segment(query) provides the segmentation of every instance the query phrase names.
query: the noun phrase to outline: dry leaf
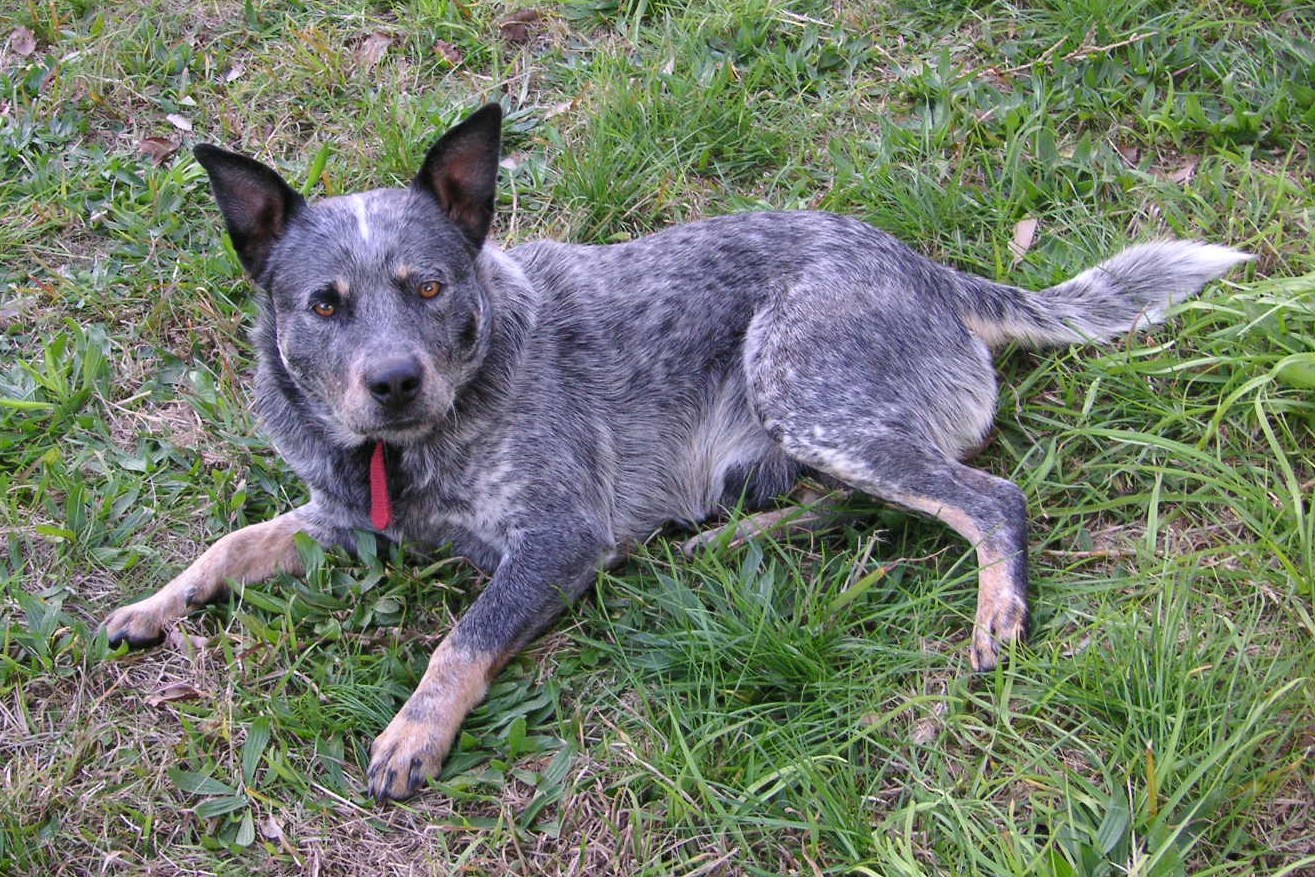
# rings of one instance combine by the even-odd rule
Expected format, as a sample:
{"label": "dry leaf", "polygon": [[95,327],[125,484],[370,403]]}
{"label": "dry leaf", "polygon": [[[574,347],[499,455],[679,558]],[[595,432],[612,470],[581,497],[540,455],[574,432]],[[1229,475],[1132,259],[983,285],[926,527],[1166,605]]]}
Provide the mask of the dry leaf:
{"label": "dry leaf", "polygon": [[1024,258],[1034,242],[1038,223],[1034,218],[1025,218],[1018,222],[1015,228],[1013,238],[1010,244],[1010,248],[1014,256],[1014,266],[1018,265]]}
{"label": "dry leaf", "polygon": [[1196,158],[1189,158],[1184,165],[1170,175],[1169,179],[1173,182],[1179,185],[1184,185],[1189,182],[1194,176],[1199,160]]}
{"label": "dry leaf", "polygon": [[543,116],[545,120],[552,118],[568,111],[573,107],[573,101],[565,101],[553,105],[544,111]]}
{"label": "dry leaf", "polygon": [[464,56],[460,49],[452,43],[442,40],[435,40],[434,45],[434,51],[451,65],[455,67],[461,64],[464,60]]}
{"label": "dry leaf", "polygon": [[1086,651],[1091,643],[1091,636],[1084,636],[1080,642],[1075,646],[1069,646],[1063,650],[1062,655],[1065,659],[1074,657]]}
{"label": "dry leaf", "polygon": [[265,838],[275,841],[281,841],[285,837],[280,824],[276,817],[271,814],[262,821],[261,830]]}
{"label": "dry leaf", "polygon": [[230,68],[223,76],[223,83],[231,83],[243,75],[245,71],[244,65],[240,63],[234,63]]}
{"label": "dry leaf", "polygon": [[181,145],[179,141],[158,137],[147,137],[140,142],[138,147],[139,151],[148,156],[156,166],[160,166],[169,158],[177,152]]}
{"label": "dry leaf", "polygon": [[916,724],[910,738],[911,742],[917,746],[925,746],[933,742],[938,735],[941,723],[934,719],[921,719]]}
{"label": "dry leaf", "polygon": [[31,299],[15,299],[0,304],[0,334],[6,333],[13,327],[19,324],[23,318],[26,307],[31,303]]}
{"label": "dry leaf", "polygon": [[1162,165],[1154,167],[1150,170],[1156,178],[1160,180],[1174,183],[1178,185],[1186,185],[1194,176],[1200,161],[1199,157],[1190,156],[1183,159],[1181,164],[1175,168],[1170,165]]}
{"label": "dry leaf", "polygon": [[530,41],[531,35],[531,25],[541,19],[540,11],[533,9],[523,9],[514,13],[498,25],[502,39],[509,45],[522,45]]}
{"label": "dry leaf", "polygon": [[167,643],[174,649],[185,652],[198,651],[206,647],[209,641],[207,637],[188,635],[174,626],[167,635]]}
{"label": "dry leaf", "polygon": [[181,682],[174,682],[164,686],[145,699],[148,706],[157,708],[160,704],[188,700],[195,700],[203,698],[204,694],[189,683]]}
{"label": "dry leaf", "polygon": [[8,39],[9,48],[20,56],[25,57],[32,55],[36,50],[38,44],[32,31],[25,27],[19,27],[12,31]]}
{"label": "dry leaf", "polygon": [[941,700],[937,700],[933,706],[932,715],[923,717],[917,721],[910,736],[911,742],[918,746],[925,746],[935,741],[944,725],[944,717],[948,710],[947,704]]}
{"label": "dry leaf", "polygon": [[182,131],[189,132],[193,130],[192,123],[185,117],[176,113],[172,113],[165,116],[168,121],[177,128]]}
{"label": "dry leaf", "polygon": [[392,35],[376,31],[368,36],[357,49],[355,55],[357,64],[366,69],[371,69],[378,64],[394,41]]}

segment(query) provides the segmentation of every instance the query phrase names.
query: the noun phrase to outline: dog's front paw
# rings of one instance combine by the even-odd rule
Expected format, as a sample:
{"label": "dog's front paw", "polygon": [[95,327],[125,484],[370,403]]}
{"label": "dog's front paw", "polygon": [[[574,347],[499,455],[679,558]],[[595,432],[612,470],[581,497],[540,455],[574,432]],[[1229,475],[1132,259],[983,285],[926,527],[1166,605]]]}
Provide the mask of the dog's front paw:
{"label": "dog's front paw", "polygon": [[979,606],[973,633],[973,642],[969,658],[975,672],[989,672],[997,666],[1001,649],[1010,643],[1023,640],[1027,636],[1029,625],[1028,603],[1012,592],[998,594],[994,599],[982,601]]}
{"label": "dog's front paw", "polygon": [[397,715],[376,739],[372,747],[368,778],[369,791],[378,801],[410,797],[431,778],[436,777],[466,715],[483,697],[495,664],[495,654],[479,651],[467,651],[455,646],[453,636],[449,636],[431,656],[427,670],[416,689]]}
{"label": "dog's front paw", "polygon": [[156,596],[114,610],[100,626],[105,631],[109,645],[115,647],[126,642],[131,648],[142,648],[157,645],[163,641],[165,624],[176,615],[167,611],[167,606]]}
{"label": "dog's front paw", "polygon": [[370,794],[379,801],[404,799],[410,797],[430,779],[437,776],[453,739],[455,728],[447,729],[441,722],[421,721],[407,717],[403,709],[374,741],[371,751],[371,761],[368,771],[368,786]]}

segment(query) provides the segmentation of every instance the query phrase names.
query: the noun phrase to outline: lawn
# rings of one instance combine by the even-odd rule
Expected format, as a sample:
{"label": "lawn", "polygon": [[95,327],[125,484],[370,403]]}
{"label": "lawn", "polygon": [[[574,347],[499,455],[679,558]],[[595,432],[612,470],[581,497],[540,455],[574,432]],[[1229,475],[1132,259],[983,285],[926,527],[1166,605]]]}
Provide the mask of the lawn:
{"label": "lawn", "polygon": [[[0,874],[1092,875],[1315,874],[1315,166],[1315,6],[1278,0],[1049,0],[973,3],[620,0],[339,2],[17,0],[0,18]],[[249,414],[250,328],[258,294],[242,275],[190,145],[214,141],[263,159],[312,196],[407,183],[436,134],[487,99],[508,112],[496,236],[508,245],[543,237],[613,242],[698,217],[766,208],[816,208],[859,216],[949,264],[1033,289],[1056,283],[1132,242],[1173,235],[1249,249],[1258,258],[1155,329],[1108,346],[1002,356],[999,428],[976,464],[1022,485],[1032,514],[1034,637],[993,673],[973,676],[966,655],[977,581],[971,548],[942,526],[855,498],[838,523],[816,534],[680,553],[681,532],[658,533],[503,673],[468,722],[440,780],[408,803],[379,806],[363,794],[369,744],[417,682],[429,653],[484,582],[472,568],[430,546],[383,549],[364,536],[357,559],[303,545],[308,575],[246,588],[233,602],[190,617],[155,651],[111,653],[95,626],[110,609],[159,587],[219,535],[289,509],[305,496]]]}

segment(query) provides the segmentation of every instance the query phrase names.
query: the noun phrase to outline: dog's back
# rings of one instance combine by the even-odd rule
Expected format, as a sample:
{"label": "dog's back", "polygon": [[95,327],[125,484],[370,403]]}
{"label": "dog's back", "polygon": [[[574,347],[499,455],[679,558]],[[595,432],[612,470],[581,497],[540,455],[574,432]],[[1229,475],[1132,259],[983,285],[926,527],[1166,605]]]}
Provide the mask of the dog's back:
{"label": "dog's back", "polygon": [[759,422],[749,398],[744,343],[753,316],[815,264],[828,262],[844,228],[860,223],[827,214],[760,214],[716,218],[675,228],[629,243],[599,246],[533,243],[509,251],[541,295],[537,331],[531,335],[529,359],[542,364],[550,382],[564,374],[563,392],[588,401],[579,414],[607,450],[605,470],[617,537],[628,541],[644,537],[664,521],[696,522],[741,500],[755,507],[790,488],[802,468],[783,453]]}

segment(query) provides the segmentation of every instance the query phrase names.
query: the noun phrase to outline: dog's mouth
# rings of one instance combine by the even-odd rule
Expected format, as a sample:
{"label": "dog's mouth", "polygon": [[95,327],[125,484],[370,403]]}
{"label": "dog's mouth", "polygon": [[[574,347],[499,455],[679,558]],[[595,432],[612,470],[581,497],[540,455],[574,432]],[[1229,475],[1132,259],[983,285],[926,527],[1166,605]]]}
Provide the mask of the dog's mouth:
{"label": "dog's mouth", "polygon": [[424,440],[434,431],[436,425],[433,419],[420,416],[408,417],[400,416],[389,418],[385,421],[377,422],[357,431],[368,441],[382,441],[389,444],[400,445],[412,444]]}

